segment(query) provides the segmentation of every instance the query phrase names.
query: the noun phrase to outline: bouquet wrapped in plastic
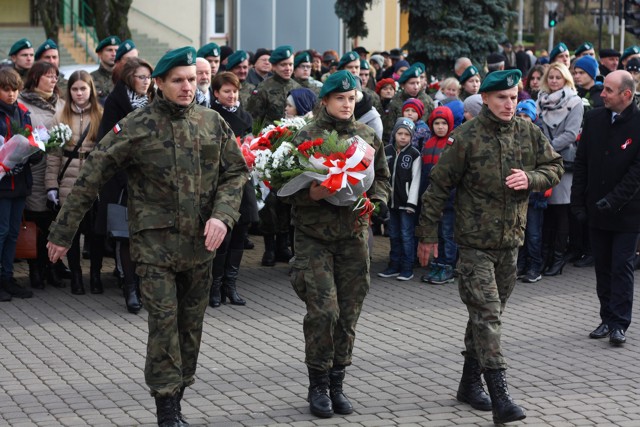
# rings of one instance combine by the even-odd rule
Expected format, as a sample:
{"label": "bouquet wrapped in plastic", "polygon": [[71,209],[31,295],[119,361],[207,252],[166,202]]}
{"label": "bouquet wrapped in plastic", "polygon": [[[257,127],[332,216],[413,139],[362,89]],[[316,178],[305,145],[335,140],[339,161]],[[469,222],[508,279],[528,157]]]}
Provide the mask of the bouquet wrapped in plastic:
{"label": "bouquet wrapped in plastic", "polygon": [[27,136],[19,133],[12,136],[9,140],[4,142],[0,148],[0,180],[17,165],[23,164],[28,161],[29,157],[38,151],[44,149],[42,142],[36,140],[31,133],[32,129],[28,124],[25,128],[28,134]]}

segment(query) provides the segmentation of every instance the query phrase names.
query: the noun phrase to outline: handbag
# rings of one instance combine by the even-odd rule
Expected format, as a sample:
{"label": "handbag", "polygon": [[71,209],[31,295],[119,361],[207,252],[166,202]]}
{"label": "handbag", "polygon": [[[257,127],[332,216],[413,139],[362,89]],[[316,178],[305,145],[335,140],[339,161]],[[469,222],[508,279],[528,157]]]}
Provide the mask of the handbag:
{"label": "handbag", "polygon": [[17,240],[15,258],[20,259],[37,259],[37,227],[34,221],[25,221],[23,217],[20,227],[19,234]]}
{"label": "handbag", "polygon": [[112,238],[119,239],[129,239],[128,216],[128,207],[121,204],[124,191],[124,188],[121,192],[118,203],[109,203],[107,206],[107,235]]}

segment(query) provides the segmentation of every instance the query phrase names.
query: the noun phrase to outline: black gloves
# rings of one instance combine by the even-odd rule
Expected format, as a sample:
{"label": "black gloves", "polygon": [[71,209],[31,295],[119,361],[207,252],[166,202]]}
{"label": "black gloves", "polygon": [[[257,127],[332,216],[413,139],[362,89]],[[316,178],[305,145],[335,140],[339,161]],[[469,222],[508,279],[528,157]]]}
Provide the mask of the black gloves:
{"label": "black gloves", "polygon": [[610,204],[606,198],[602,198],[596,202],[596,206],[600,212],[607,212],[612,210],[612,208]]}
{"label": "black gloves", "polygon": [[389,220],[390,218],[388,207],[384,201],[374,201],[376,208],[372,216],[372,222],[375,224],[383,224]]}
{"label": "black gloves", "polygon": [[7,175],[12,176],[13,176],[17,175],[22,172],[24,168],[24,164],[20,163],[17,163],[12,169],[7,172]]}

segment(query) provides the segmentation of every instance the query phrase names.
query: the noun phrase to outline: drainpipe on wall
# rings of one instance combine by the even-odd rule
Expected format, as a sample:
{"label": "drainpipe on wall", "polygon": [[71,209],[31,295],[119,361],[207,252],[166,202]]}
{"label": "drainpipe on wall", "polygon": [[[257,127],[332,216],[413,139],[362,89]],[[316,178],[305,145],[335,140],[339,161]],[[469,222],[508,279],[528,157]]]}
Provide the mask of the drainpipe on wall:
{"label": "drainpipe on wall", "polygon": [[[208,43],[207,36],[207,21],[206,23],[207,15],[207,0],[201,0],[201,4],[200,31],[200,46],[202,46]],[[198,45],[196,49],[200,47]]]}

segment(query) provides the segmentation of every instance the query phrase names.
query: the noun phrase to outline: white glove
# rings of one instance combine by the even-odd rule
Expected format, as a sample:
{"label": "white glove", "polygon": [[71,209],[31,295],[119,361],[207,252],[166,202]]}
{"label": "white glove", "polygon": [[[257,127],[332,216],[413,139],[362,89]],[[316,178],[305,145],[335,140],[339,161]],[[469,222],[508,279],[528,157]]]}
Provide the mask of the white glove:
{"label": "white glove", "polygon": [[49,200],[56,205],[58,205],[60,204],[59,199],[59,193],[57,189],[52,189],[47,191],[47,199]]}

